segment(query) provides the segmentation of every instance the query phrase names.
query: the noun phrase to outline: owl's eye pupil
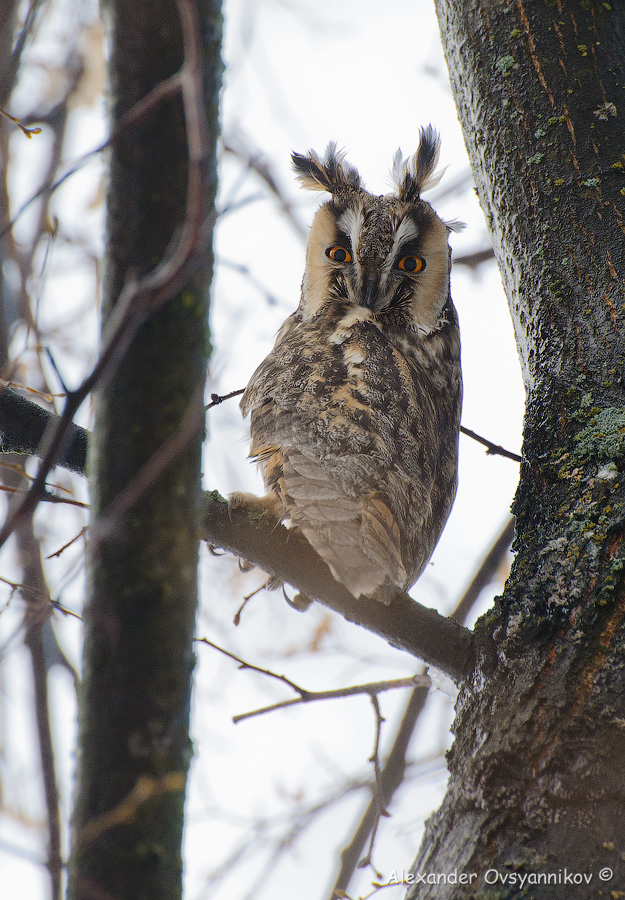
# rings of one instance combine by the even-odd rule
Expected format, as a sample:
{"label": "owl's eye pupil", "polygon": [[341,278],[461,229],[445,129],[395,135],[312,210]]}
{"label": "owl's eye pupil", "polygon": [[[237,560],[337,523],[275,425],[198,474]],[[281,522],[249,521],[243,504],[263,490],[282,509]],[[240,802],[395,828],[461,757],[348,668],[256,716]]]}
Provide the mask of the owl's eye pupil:
{"label": "owl's eye pupil", "polygon": [[350,262],[351,260],[351,255],[347,249],[339,245],[335,245],[326,249],[326,256],[335,262],[339,263]]}
{"label": "owl's eye pupil", "polygon": [[425,267],[425,261],[421,256],[409,255],[400,259],[397,265],[401,270],[412,273],[422,272]]}

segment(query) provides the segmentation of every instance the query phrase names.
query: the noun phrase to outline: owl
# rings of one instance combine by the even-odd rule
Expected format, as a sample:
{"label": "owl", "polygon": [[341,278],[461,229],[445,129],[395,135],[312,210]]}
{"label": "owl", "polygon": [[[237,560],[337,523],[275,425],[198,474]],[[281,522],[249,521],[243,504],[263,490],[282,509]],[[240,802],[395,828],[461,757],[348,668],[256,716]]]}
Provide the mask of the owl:
{"label": "owl", "polygon": [[398,150],[392,169],[394,192],[379,197],[367,192],[358,173],[331,142],[323,157],[313,152],[292,155],[294,169],[303,187],[331,195],[316,213],[310,232],[299,308],[283,322],[271,352],[254,372],[240,402],[243,415],[251,414],[251,457],[259,463],[268,494],[256,504],[300,530],[334,575],[356,599],[363,595],[389,604],[397,588],[408,589],[423,571],[441,534],[455,498],[462,389],[458,319],[450,294],[450,252],[447,235],[457,223],[446,224],[419,195],[440,180],[434,176],[439,152],[439,137],[431,126],[421,130],[418,152],[405,161]]}

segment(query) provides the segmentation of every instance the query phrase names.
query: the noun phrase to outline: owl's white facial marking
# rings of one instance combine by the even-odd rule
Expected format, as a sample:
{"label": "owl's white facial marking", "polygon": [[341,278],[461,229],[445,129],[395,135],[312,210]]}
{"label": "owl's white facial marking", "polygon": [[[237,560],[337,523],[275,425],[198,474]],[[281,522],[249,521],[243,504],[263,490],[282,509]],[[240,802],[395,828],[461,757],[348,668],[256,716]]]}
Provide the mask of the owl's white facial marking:
{"label": "owl's white facial marking", "polygon": [[394,234],[391,252],[387,258],[387,263],[393,262],[393,257],[400,251],[403,244],[417,240],[419,236],[419,229],[415,222],[406,214],[399,224]]}
{"label": "owl's white facial marking", "polygon": [[363,222],[363,214],[362,207],[358,205],[355,209],[349,208],[341,215],[337,222],[338,229],[349,237],[352,248],[357,248],[359,243]]}

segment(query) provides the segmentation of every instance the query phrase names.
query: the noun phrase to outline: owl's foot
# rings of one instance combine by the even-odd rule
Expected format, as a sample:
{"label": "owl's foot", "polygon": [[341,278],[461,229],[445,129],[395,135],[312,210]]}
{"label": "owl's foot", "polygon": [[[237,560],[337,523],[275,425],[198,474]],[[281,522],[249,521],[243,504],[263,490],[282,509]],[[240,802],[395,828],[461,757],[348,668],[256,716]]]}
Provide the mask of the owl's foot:
{"label": "owl's foot", "polygon": [[254,494],[245,492],[234,492],[228,495],[228,506],[230,514],[236,510],[243,510],[250,519],[256,520],[263,519],[268,522],[278,524],[284,516],[283,504],[277,495],[271,493],[260,497]]}

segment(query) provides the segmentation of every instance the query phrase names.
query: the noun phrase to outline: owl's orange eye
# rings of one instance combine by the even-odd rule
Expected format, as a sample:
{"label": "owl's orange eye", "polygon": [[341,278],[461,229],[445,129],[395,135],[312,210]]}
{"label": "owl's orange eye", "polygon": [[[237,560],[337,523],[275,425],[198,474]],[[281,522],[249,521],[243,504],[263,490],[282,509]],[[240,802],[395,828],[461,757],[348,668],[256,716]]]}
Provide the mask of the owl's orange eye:
{"label": "owl's orange eye", "polygon": [[413,255],[408,255],[399,260],[397,264],[399,269],[411,273],[418,273],[424,270],[426,265],[425,260],[421,257]]}
{"label": "owl's orange eye", "polygon": [[344,247],[340,245],[334,245],[325,250],[326,256],[333,261],[339,263],[346,263],[351,262],[352,258],[351,253]]}

